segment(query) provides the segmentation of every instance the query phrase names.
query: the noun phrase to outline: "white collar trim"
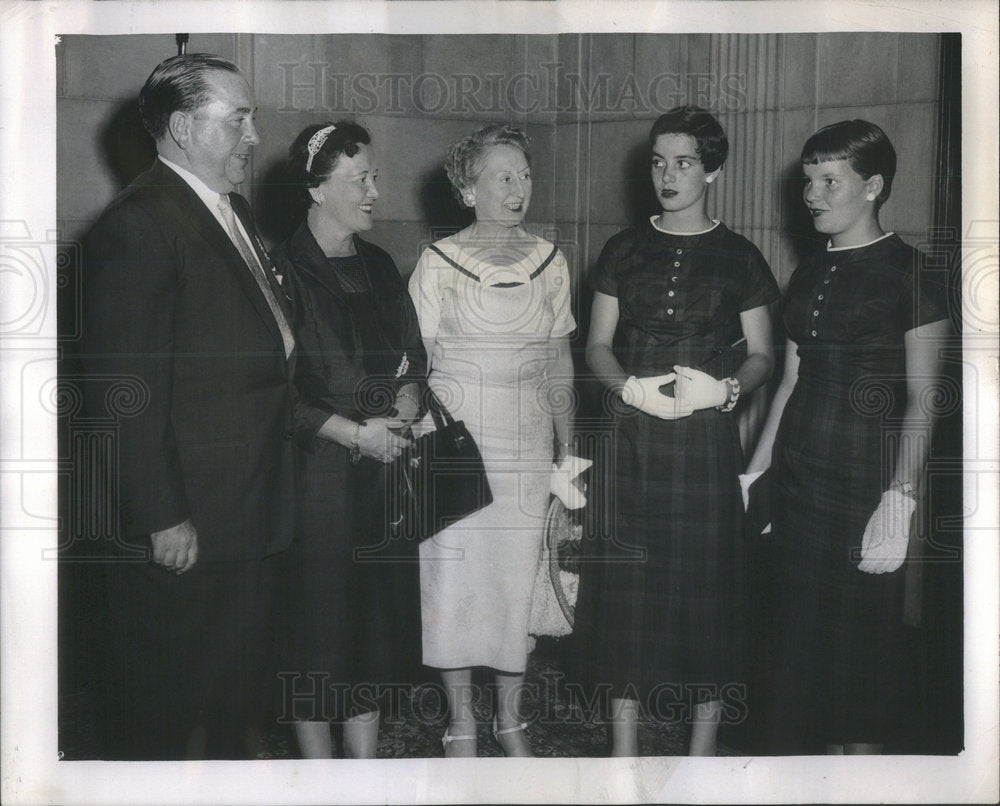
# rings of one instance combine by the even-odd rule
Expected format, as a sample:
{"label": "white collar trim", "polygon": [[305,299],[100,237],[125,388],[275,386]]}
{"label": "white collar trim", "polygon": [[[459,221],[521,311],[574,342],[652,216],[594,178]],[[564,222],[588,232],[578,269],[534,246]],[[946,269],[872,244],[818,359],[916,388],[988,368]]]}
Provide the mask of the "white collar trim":
{"label": "white collar trim", "polygon": [[666,234],[685,236],[683,235],[698,235],[707,233],[712,231],[720,224],[720,220],[715,219],[711,219],[713,225],[704,230],[693,232],[678,232],[665,229],[658,225],[657,220],[659,218],[659,214],[655,214],[649,218],[654,229]]}
{"label": "white collar trim", "polygon": [[826,249],[830,252],[843,251],[867,247],[878,242],[894,235],[894,232],[887,232],[882,236],[863,244],[852,245],[848,246],[836,247],[832,246],[832,240],[828,241]]}

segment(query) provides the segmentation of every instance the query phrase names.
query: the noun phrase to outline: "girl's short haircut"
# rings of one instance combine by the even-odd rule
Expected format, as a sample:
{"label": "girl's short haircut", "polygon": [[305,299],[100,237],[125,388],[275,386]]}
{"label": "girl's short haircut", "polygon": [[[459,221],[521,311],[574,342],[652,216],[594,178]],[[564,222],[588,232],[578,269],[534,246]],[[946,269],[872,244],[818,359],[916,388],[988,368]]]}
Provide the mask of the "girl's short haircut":
{"label": "girl's short haircut", "polygon": [[801,159],[802,165],[846,160],[854,171],[866,180],[876,174],[881,175],[883,182],[882,190],[876,200],[879,206],[889,198],[897,166],[897,156],[891,141],[880,127],[866,120],[855,119],[842,121],[821,128],[808,139],[802,148]]}
{"label": "girl's short haircut", "polygon": [[695,140],[697,153],[706,172],[712,172],[722,167],[728,155],[728,141],[724,130],[716,118],[706,110],[697,106],[688,105],[675,108],[662,115],[654,122],[649,136],[650,146],[653,147],[657,138],[664,134],[687,134]]}

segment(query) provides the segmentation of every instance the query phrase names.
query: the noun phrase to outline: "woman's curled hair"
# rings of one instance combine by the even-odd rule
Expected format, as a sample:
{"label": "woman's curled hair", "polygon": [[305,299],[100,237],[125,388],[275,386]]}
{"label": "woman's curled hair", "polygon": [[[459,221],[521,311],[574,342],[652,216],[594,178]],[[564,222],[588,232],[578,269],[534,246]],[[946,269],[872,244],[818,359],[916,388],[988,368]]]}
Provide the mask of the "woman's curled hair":
{"label": "woman's curled hair", "polygon": [[462,193],[475,183],[479,175],[481,160],[489,148],[499,145],[511,145],[521,150],[530,166],[530,154],[528,150],[530,139],[523,130],[508,123],[488,125],[450,145],[445,164],[445,169],[454,193],[461,204],[466,204]]}

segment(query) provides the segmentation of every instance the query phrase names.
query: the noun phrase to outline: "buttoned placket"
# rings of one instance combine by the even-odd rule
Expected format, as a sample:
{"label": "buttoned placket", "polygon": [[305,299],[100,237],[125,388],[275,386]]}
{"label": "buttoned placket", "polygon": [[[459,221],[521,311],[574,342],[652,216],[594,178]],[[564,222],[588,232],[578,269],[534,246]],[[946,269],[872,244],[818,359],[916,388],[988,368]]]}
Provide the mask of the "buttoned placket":
{"label": "buttoned placket", "polygon": [[[681,260],[684,250],[678,247],[674,249],[675,255],[671,268],[670,287],[668,290],[668,297],[672,300],[674,305],[676,305],[677,287],[676,285],[679,279],[679,271],[682,265]],[[672,317],[676,311],[675,307],[668,307],[666,313]]]}
{"label": "buttoned placket", "polygon": [[[811,336],[815,339],[818,335],[818,327],[824,306],[822,304],[826,298],[831,281],[838,269],[837,265],[832,265],[825,275],[822,285],[817,293],[815,305],[812,314]],[[825,293],[823,289],[828,289]]]}

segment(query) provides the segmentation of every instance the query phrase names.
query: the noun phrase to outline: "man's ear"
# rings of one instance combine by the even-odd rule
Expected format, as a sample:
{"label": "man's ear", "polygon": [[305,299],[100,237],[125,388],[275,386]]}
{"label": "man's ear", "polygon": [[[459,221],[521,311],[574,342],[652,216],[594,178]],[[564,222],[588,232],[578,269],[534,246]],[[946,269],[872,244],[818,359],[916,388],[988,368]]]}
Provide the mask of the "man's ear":
{"label": "man's ear", "polygon": [[190,117],[187,113],[180,111],[173,111],[168,118],[168,133],[171,138],[180,148],[185,149],[190,139]]}

